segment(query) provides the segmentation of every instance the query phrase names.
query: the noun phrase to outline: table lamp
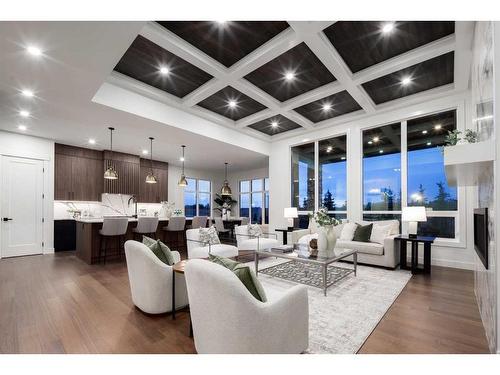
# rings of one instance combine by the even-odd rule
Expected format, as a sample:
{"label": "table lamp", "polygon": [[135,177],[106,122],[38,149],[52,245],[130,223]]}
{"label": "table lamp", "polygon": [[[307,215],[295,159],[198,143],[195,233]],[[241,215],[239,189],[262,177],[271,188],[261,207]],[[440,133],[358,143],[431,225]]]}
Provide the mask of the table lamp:
{"label": "table lamp", "polygon": [[287,220],[288,218],[288,230],[291,231],[293,230],[294,224],[294,219],[297,218],[298,218],[298,212],[296,207],[291,207],[287,208],[284,208],[284,216]]}
{"label": "table lamp", "polygon": [[420,206],[418,207],[403,207],[402,214],[402,221],[408,222],[408,234],[409,238],[416,238],[417,234],[418,222],[426,222],[427,220],[425,207]]}

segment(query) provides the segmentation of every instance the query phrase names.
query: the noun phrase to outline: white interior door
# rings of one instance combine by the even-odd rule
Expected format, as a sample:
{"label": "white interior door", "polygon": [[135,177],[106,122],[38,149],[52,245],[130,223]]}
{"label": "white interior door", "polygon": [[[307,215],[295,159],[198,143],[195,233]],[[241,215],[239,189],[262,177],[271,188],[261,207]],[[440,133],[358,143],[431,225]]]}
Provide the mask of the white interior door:
{"label": "white interior door", "polygon": [[43,209],[43,161],[31,159],[2,156],[1,205],[1,257],[9,257],[43,253],[42,238],[43,225],[42,221]]}

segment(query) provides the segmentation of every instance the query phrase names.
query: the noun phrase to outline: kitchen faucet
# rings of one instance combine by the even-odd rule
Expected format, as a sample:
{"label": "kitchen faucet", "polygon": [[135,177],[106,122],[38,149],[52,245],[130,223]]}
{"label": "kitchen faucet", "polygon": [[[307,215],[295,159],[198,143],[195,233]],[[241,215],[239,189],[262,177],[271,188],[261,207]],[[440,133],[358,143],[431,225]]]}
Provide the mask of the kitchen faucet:
{"label": "kitchen faucet", "polygon": [[138,216],[137,211],[137,202],[138,204],[137,197],[134,195],[133,195],[129,198],[128,202],[128,206],[130,206],[130,202],[132,201],[134,203],[135,207],[135,214],[131,216],[135,218],[139,217]]}

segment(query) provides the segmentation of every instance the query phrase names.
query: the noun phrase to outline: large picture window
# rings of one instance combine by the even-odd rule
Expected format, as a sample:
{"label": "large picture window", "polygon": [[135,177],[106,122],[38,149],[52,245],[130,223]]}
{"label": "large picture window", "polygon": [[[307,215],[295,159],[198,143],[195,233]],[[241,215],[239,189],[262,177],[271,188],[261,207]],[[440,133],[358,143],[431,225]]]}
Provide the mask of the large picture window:
{"label": "large picture window", "polygon": [[240,217],[248,217],[251,223],[255,223],[262,224],[269,223],[269,178],[260,179],[246,180],[240,181],[239,187],[240,205]]}
{"label": "large picture window", "polygon": [[315,209],[315,143],[309,143],[303,145],[292,147],[291,154],[292,162],[291,160],[292,192],[292,206],[297,207],[299,211],[311,211]]}
{"label": "large picture window", "polygon": [[207,180],[196,179],[192,178],[187,178],[188,185],[184,188],[184,209],[186,217],[203,216],[211,216],[211,182]]}

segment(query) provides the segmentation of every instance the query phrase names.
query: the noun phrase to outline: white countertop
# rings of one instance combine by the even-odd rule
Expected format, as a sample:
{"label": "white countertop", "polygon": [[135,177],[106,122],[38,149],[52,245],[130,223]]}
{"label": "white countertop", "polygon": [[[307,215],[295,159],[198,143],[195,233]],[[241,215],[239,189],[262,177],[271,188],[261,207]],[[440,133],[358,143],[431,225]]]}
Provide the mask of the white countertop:
{"label": "white countertop", "polygon": [[[93,217],[89,218],[81,218],[73,219],[77,222],[88,223],[103,223],[103,218],[101,217]],[[129,217],[128,220],[130,222],[136,222],[139,220],[136,218]],[[162,221],[168,221],[168,218],[164,217],[160,217],[159,220]]]}

